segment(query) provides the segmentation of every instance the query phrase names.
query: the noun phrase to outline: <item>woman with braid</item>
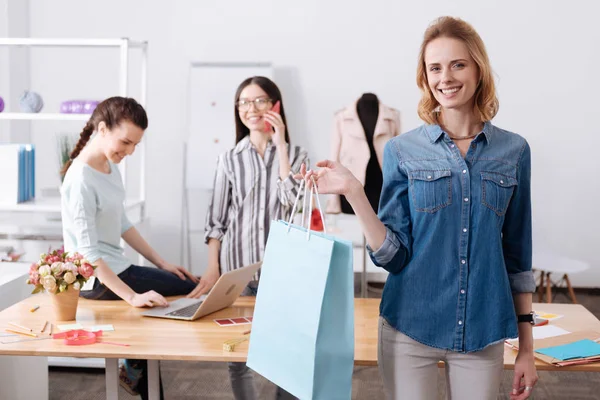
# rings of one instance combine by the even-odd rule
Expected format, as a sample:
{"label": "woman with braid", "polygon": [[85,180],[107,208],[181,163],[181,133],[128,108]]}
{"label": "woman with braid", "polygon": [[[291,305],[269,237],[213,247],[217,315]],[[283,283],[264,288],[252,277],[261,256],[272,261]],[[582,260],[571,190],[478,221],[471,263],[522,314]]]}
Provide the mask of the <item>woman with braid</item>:
{"label": "woman with braid", "polygon": [[[146,112],[133,98],[110,97],[99,104],[84,127],[78,142],[62,172],[64,177],[61,193],[61,208],[65,251],[78,252],[98,267],[95,272],[96,278],[92,290],[80,292],[82,297],[94,300],[115,300],[122,299],[134,307],[167,306],[164,296],[187,295],[196,287],[198,279],[182,267],[167,262],[144,240],[136,228],[128,221],[124,209],[125,192],[117,165],[127,156],[131,155],[142,138],[148,123]],[[143,400],[147,398],[147,364],[145,360],[126,360],[120,372],[120,382],[131,394],[140,394]],[[121,238],[134,249],[159,268],[134,266],[125,256],[120,243]]]}

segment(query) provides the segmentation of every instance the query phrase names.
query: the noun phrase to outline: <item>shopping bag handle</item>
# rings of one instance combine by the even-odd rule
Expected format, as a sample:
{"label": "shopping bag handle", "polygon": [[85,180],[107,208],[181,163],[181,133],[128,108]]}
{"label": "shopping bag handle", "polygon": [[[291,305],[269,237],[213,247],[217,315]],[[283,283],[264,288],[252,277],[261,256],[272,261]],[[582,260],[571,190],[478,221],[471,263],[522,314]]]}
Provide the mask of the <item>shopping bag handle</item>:
{"label": "shopping bag handle", "polygon": [[327,234],[327,229],[322,207],[320,202],[318,190],[314,177],[311,178],[313,184],[310,191],[310,197],[307,197],[307,187],[303,178],[301,182],[297,194],[288,223],[288,233],[291,228],[292,221],[296,213],[298,201],[303,188],[304,188],[303,206],[302,215],[302,220],[300,226],[304,227],[305,218],[304,213],[306,207],[306,202],[308,198],[309,209],[307,232],[307,241],[310,236],[311,225],[312,203],[311,199],[316,191],[316,200],[320,215],[323,223],[324,233]]}

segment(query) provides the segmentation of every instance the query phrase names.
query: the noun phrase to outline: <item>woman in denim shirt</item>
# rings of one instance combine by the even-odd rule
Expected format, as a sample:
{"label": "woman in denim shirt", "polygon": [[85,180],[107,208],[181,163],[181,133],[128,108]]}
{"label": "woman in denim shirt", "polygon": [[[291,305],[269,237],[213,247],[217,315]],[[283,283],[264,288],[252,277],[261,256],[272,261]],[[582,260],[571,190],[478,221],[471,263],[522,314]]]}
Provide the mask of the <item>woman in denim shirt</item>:
{"label": "woman in denim shirt", "polygon": [[384,151],[383,184],[378,217],[373,211],[359,182],[348,170],[336,162],[324,161],[316,164],[321,169],[303,174],[308,184],[314,179],[320,192],[346,195],[361,223],[373,262],[390,272],[380,305],[379,366],[388,399],[437,399],[437,362],[445,361],[449,399],[496,399],[503,372],[503,341],[518,336],[520,350],[516,360],[511,399],[529,398],[537,379],[533,352],[532,325],[529,321],[535,284],[531,268],[532,242],[530,184],[530,148],[523,137],[496,127],[489,123],[499,109],[491,69],[483,42],[472,26],[458,19],[443,16],[426,30],[421,48],[416,80],[422,92],[418,114],[427,124],[390,140]]}

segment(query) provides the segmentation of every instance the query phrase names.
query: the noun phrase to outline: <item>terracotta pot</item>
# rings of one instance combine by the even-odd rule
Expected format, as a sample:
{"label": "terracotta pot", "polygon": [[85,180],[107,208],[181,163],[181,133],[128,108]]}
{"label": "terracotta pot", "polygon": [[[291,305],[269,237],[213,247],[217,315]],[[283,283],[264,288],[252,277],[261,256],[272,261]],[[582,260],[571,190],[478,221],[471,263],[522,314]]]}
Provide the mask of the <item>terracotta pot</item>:
{"label": "terracotta pot", "polygon": [[79,296],[79,290],[72,289],[74,288],[69,286],[68,290],[61,293],[54,294],[52,293],[48,293],[50,297],[53,304],[54,312],[56,320],[61,321],[71,321],[76,319],[76,315]]}

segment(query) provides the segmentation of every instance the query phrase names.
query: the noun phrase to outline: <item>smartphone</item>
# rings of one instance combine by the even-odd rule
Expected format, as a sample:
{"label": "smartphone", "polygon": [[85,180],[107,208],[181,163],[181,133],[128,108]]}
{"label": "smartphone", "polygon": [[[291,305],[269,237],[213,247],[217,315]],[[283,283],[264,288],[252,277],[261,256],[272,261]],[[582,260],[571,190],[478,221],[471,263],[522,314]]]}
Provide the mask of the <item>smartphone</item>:
{"label": "smartphone", "polygon": [[[274,105],[270,111],[272,111],[278,113],[280,112],[280,101],[277,101]],[[269,122],[265,120],[265,129],[267,132],[271,132],[272,130],[272,126]]]}

